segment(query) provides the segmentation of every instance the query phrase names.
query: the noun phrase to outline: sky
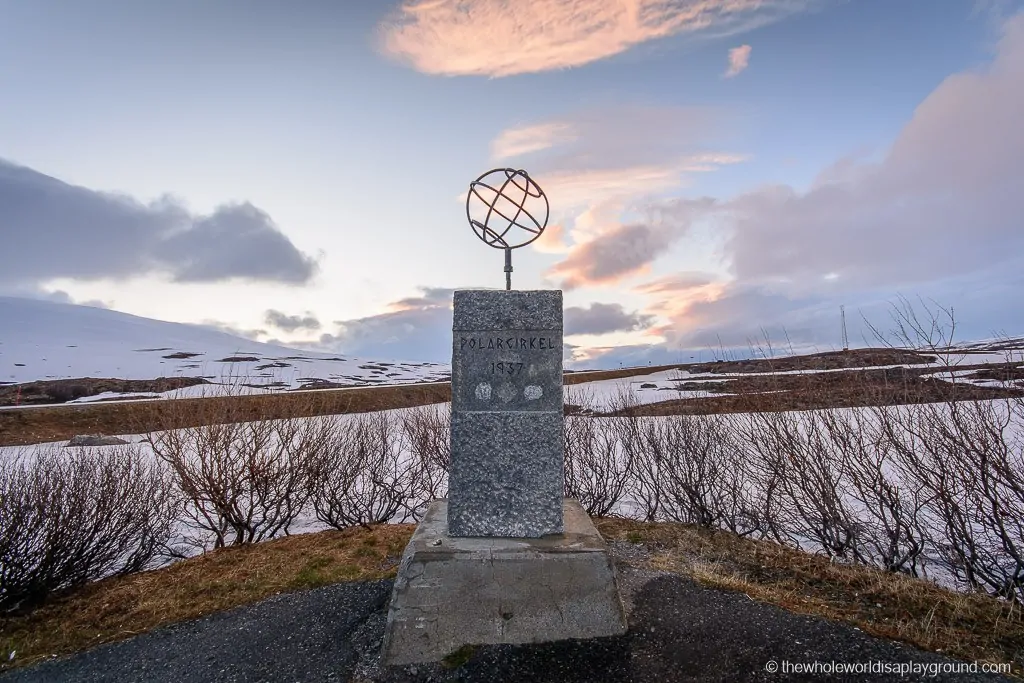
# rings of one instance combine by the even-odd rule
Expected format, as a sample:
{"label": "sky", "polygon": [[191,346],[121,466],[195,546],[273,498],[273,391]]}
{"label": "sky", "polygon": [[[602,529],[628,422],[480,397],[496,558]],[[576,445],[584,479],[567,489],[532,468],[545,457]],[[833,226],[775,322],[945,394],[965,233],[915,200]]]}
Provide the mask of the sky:
{"label": "sky", "polygon": [[492,168],[525,169],[547,196],[550,218],[543,236],[513,254],[515,289],[561,288],[565,293],[566,361],[577,368],[676,362],[773,347],[830,350],[841,346],[840,306],[845,306],[851,345],[873,344],[867,322],[883,330],[900,296],[922,309],[953,309],[961,340],[1024,332],[1024,0],[412,0],[408,1],[140,0],[0,0],[0,293],[94,305],[157,319],[204,324],[257,340],[368,357],[449,361],[452,289],[504,286],[503,254],[475,238],[464,207],[470,182]]}

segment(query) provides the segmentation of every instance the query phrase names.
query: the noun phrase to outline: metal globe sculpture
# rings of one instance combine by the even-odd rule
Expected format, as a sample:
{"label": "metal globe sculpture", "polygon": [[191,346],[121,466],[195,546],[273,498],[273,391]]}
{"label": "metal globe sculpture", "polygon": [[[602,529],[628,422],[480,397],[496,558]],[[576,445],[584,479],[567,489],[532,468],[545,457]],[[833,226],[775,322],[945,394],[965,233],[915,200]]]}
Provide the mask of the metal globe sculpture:
{"label": "metal globe sculpture", "polygon": [[528,245],[540,237],[546,227],[549,216],[549,205],[546,195],[537,183],[522,169],[503,168],[490,170],[471,182],[466,204],[467,218],[475,234],[489,246],[505,250],[506,291],[511,289],[511,250]]}

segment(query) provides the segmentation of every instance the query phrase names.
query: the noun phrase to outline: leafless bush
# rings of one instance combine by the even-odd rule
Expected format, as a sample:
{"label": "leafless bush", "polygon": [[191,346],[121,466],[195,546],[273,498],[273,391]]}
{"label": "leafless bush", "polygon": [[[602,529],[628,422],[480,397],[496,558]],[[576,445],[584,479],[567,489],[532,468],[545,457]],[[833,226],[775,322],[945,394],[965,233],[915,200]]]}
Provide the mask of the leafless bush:
{"label": "leafless bush", "polygon": [[827,432],[814,413],[775,412],[750,414],[744,436],[748,451],[755,458],[761,479],[772,486],[772,500],[762,497],[762,507],[773,534],[793,545],[803,548],[809,542],[830,556],[855,559],[857,555],[858,532],[861,525],[844,494],[845,463],[834,453]]}
{"label": "leafless bush", "polygon": [[177,507],[170,480],[164,468],[134,446],[87,450],[71,453],[52,447],[0,461],[0,606],[37,603],[55,591],[72,587],[106,576],[139,571],[148,567],[166,546],[174,523]]}
{"label": "leafless bush", "polygon": [[630,453],[621,448],[615,431],[607,419],[591,417],[600,410],[591,393],[577,384],[569,388],[566,395],[566,403],[575,407],[578,415],[565,417],[564,434],[564,496],[578,500],[587,513],[594,516],[605,516],[613,514],[623,501],[633,476],[633,464]]}
{"label": "leafless bush", "polygon": [[451,407],[449,403],[422,406],[405,411],[401,417],[401,424],[411,457],[410,467],[414,468],[414,477],[418,485],[414,495],[417,500],[412,506],[412,515],[418,522],[425,508],[425,503],[447,496],[448,474],[450,463],[450,425]]}
{"label": "leafless bush", "polygon": [[654,446],[658,443],[657,420],[638,416],[629,409],[640,404],[637,398],[624,389],[612,401],[610,412],[616,412],[618,416],[610,419],[611,429],[619,446],[624,461],[629,462],[633,476],[627,493],[636,507],[632,515],[647,522],[660,519],[663,505],[664,487],[662,468],[663,461],[657,457]]}
{"label": "leafless bush", "polygon": [[621,447],[616,432],[606,419],[579,416],[565,418],[565,496],[578,500],[587,513],[594,516],[609,516],[621,505],[633,476],[632,454]]}
{"label": "leafless bush", "polygon": [[926,497],[925,513],[935,533],[933,544],[953,575],[968,587],[988,590],[994,594],[1024,602],[1024,449],[1019,430],[1024,423],[1020,400],[1004,401],[965,401],[918,406],[916,410],[889,409],[885,428],[903,467],[913,476],[914,483]]}
{"label": "leafless bush", "polygon": [[666,518],[708,528],[722,527],[744,536],[753,532],[760,526],[753,510],[739,460],[737,447],[727,418],[719,415],[697,415],[693,416],[673,416],[654,424],[647,433],[648,451],[658,463],[657,467],[663,489],[661,510]]}
{"label": "leafless bush", "polygon": [[859,520],[857,542],[853,547],[855,558],[862,563],[876,565],[888,571],[899,571],[918,576],[919,562],[929,540],[924,518],[925,496],[895,456],[892,441],[886,436],[884,428],[891,410],[883,407],[872,412],[860,410],[822,410],[811,414],[828,438],[834,458],[844,464],[845,479],[842,485],[843,492],[855,501]]}
{"label": "leafless bush", "polygon": [[253,543],[287,532],[308,501],[311,466],[334,428],[329,417],[306,419],[262,420],[210,424],[147,434],[146,438],[156,456],[169,465],[178,487],[187,501],[184,512],[188,524],[197,535],[185,542],[205,548],[211,536],[215,547]]}
{"label": "leafless bush", "polygon": [[335,432],[318,457],[311,484],[313,508],[318,519],[338,529],[388,522],[398,518],[401,522],[411,518],[416,508],[415,492],[419,486],[419,469],[403,455],[404,435],[398,420],[389,412],[359,414]]}

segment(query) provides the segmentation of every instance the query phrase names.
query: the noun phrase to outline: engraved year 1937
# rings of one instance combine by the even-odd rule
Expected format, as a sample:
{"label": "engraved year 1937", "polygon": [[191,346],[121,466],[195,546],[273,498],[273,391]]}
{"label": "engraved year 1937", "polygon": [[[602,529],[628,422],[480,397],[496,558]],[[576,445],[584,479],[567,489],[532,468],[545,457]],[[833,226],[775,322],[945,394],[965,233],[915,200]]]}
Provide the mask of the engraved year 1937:
{"label": "engraved year 1937", "polygon": [[513,376],[521,374],[523,369],[524,363],[504,362],[491,362],[491,374],[506,374]]}

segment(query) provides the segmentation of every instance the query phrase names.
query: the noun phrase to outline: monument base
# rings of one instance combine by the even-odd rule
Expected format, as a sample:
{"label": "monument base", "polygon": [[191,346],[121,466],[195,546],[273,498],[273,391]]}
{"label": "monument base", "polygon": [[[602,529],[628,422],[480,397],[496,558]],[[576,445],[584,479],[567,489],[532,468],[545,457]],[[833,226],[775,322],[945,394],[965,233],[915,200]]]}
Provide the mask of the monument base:
{"label": "monument base", "polygon": [[606,545],[586,513],[576,500],[564,499],[564,533],[537,538],[450,537],[447,532],[447,500],[433,501],[404,551],[389,608],[382,657],[385,666],[438,661],[465,645],[530,643],[620,635],[626,632],[625,616],[617,588],[614,567]]}

